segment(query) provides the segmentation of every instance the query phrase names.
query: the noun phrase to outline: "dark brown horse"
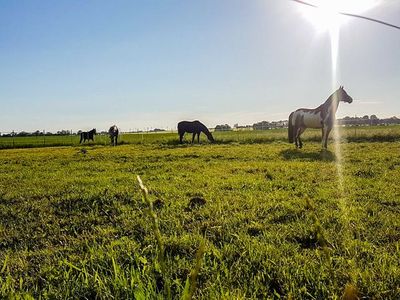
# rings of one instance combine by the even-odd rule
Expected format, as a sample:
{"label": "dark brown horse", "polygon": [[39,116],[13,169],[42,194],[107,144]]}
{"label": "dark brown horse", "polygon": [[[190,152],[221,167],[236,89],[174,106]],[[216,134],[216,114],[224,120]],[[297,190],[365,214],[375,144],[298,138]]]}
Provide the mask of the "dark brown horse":
{"label": "dark brown horse", "polygon": [[300,108],[290,114],[288,125],[288,134],[289,142],[291,143],[295,142],[296,148],[302,148],[303,144],[299,136],[304,132],[306,128],[322,128],[322,147],[326,149],[328,137],[334,125],[336,117],[335,116],[340,101],[352,103],[353,99],[347,93],[341,85],[340,88],[333,93],[323,104],[314,109]]}
{"label": "dark brown horse", "polygon": [[199,137],[201,132],[203,132],[207,137],[209,141],[214,142],[214,139],[211,133],[205,125],[200,122],[201,121],[195,120],[197,121],[182,121],[178,123],[178,131],[180,142],[181,143],[182,143],[183,137],[186,132],[191,133],[193,134],[192,139],[192,145],[194,142],[195,137],[197,134],[197,140],[199,144]]}
{"label": "dark brown horse", "polygon": [[89,141],[90,140],[94,141],[94,136],[96,133],[96,129],[93,129],[87,132],[81,132],[80,137],[80,143],[85,142],[87,140]]}
{"label": "dark brown horse", "polygon": [[118,128],[116,125],[114,125],[110,127],[108,132],[111,141],[111,145],[116,146],[118,142],[119,129]]}

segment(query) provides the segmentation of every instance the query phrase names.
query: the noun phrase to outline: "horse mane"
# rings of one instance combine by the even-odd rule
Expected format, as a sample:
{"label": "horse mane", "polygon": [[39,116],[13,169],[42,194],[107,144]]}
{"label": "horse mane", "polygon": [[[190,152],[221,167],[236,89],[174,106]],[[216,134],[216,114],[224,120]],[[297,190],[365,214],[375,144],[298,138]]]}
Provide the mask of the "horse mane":
{"label": "horse mane", "polygon": [[324,103],[320,105],[321,107],[324,106],[332,105],[332,104],[335,99],[336,98],[337,100],[337,97],[335,97],[333,96],[338,92],[336,91],[332,93]]}
{"label": "horse mane", "polygon": [[316,108],[315,107],[315,111],[319,111],[323,110],[323,108],[334,105],[333,104],[335,100],[336,101],[335,105],[338,105],[339,101],[340,100],[336,97],[335,96],[338,91],[337,89],[336,91],[331,94],[323,104],[322,104]]}
{"label": "horse mane", "polygon": [[202,131],[206,133],[210,133],[210,132],[206,126],[202,123],[198,121],[199,123],[199,125]]}

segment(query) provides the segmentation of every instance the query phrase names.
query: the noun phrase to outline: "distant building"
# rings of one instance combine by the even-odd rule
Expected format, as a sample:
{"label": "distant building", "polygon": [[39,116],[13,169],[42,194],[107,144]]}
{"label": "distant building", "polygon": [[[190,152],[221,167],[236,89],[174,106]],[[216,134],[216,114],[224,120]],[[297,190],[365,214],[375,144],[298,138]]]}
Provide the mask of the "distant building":
{"label": "distant building", "polygon": [[280,120],[282,121],[271,121],[273,122],[264,121],[253,124],[253,129],[256,130],[264,130],[282,128],[286,128],[288,122],[286,121]]}
{"label": "distant building", "polygon": [[239,125],[235,127],[235,130],[238,131],[253,130],[253,126],[251,125]]}

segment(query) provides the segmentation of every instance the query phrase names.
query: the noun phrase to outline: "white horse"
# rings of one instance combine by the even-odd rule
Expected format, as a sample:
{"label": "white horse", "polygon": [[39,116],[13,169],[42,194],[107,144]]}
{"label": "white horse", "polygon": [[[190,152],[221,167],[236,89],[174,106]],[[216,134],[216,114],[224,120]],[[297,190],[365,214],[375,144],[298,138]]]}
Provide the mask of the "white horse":
{"label": "white horse", "polygon": [[302,148],[303,144],[299,136],[304,132],[306,128],[322,128],[322,147],[326,149],[327,145],[328,136],[334,125],[336,112],[340,101],[352,103],[353,99],[347,93],[341,85],[323,104],[314,109],[301,108],[291,113],[289,117],[288,128],[288,134],[289,142],[291,143],[295,142],[296,148]]}
{"label": "white horse", "polygon": [[118,141],[119,130],[117,126],[115,125],[114,125],[110,127],[108,132],[109,134],[109,136],[111,140],[111,144],[114,146],[116,146]]}

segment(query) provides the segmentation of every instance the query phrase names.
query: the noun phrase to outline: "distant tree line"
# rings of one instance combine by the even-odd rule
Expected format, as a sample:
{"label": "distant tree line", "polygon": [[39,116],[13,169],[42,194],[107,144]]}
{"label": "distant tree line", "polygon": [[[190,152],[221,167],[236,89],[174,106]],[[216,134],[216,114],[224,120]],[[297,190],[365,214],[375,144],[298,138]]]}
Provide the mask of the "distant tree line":
{"label": "distant tree line", "polygon": [[230,131],[232,130],[231,126],[227,124],[222,124],[224,125],[217,125],[214,130],[217,131]]}
{"label": "distant tree line", "polygon": [[[400,118],[393,116],[394,117],[380,119],[375,115],[365,115],[361,117],[351,117],[347,116],[341,119],[338,119],[337,122],[339,125],[350,126],[367,126],[390,125],[400,124]],[[288,124],[288,120],[282,120],[278,121],[263,121],[255,123],[252,125],[248,125],[240,126],[237,124],[233,125],[235,130],[265,130],[281,128],[287,128]],[[59,136],[74,135],[73,130],[61,130],[54,133],[47,131],[43,131],[37,130],[33,132],[26,132],[26,131],[6,133],[0,134],[0,136],[5,137],[17,137],[40,136]],[[230,131],[234,129],[228,124],[217,125],[214,129],[216,131]],[[148,130],[148,132],[162,132],[166,130],[164,129],[154,128],[156,129]],[[75,134],[78,135],[83,131],[79,130]],[[99,134],[107,134],[107,131],[103,131]],[[137,132],[143,132],[141,131],[134,131]]]}
{"label": "distant tree line", "polygon": [[[400,119],[395,116],[388,118],[381,119],[374,115],[369,116],[365,115],[361,117],[351,117],[347,116],[341,119],[338,119],[337,122],[339,125],[350,126],[368,126],[387,125],[391,125],[400,124]],[[252,125],[239,126],[238,124],[233,125],[235,130],[265,130],[281,128],[288,128],[288,120],[281,120],[279,121],[263,121],[255,123]],[[227,124],[222,125],[218,125],[215,127],[215,131],[228,131],[233,129]]]}
{"label": "distant tree line", "polygon": [[[62,130],[58,131],[55,133],[37,130],[33,132],[29,132],[23,131],[17,132],[5,133],[1,134],[1,136],[6,137],[14,137],[12,136],[19,137],[38,136],[51,136],[55,135],[60,136],[71,135],[73,134],[71,130]],[[79,134],[79,133],[80,132],[76,133]]]}
{"label": "distant tree line", "polygon": [[388,118],[381,119],[379,118],[375,115],[367,116],[369,115],[365,115],[362,117],[351,117],[347,116],[337,121],[339,125],[352,126],[371,125],[369,126],[385,125],[389,125],[400,124],[400,119],[395,116]]}

